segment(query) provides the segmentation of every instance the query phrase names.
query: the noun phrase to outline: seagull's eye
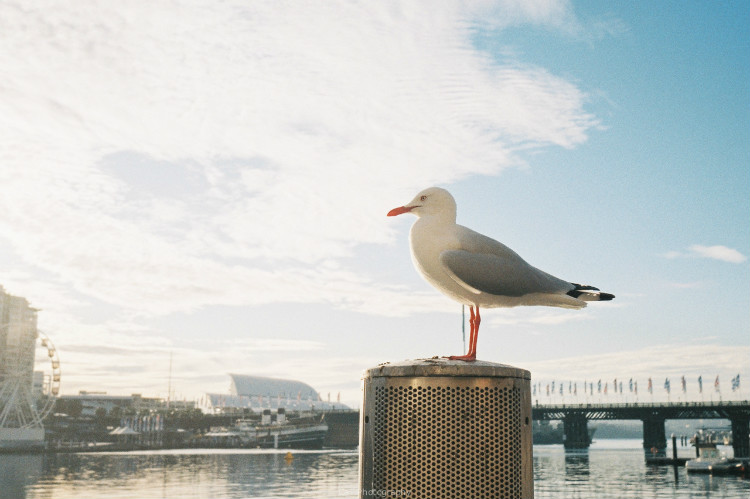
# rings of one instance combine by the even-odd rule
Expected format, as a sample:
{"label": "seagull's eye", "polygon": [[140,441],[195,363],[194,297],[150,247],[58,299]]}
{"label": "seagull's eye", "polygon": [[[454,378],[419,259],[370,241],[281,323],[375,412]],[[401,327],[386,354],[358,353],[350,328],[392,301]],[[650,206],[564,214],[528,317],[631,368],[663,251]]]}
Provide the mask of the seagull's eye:
{"label": "seagull's eye", "polygon": [[426,195],[423,195],[420,197],[420,201],[424,201],[428,198],[427,197]]}

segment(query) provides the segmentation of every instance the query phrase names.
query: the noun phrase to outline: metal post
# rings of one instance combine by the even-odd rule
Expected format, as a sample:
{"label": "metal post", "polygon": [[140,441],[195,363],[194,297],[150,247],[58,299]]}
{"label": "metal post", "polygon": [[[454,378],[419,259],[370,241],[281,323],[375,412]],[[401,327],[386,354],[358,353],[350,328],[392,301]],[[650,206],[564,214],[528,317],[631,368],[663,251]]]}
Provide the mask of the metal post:
{"label": "metal post", "polygon": [[746,458],[750,457],[750,433],[749,429],[750,423],[750,419],[743,417],[732,417],[731,422],[734,457],[737,458]]}
{"label": "metal post", "polygon": [[495,498],[500,497],[533,498],[530,375],[528,371],[505,365],[479,361],[470,363],[439,358],[433,358],[386,364],[367,370],[363,377],[363,405],[360,418],[360,498],[405,496],[411,499],[445,497]]}

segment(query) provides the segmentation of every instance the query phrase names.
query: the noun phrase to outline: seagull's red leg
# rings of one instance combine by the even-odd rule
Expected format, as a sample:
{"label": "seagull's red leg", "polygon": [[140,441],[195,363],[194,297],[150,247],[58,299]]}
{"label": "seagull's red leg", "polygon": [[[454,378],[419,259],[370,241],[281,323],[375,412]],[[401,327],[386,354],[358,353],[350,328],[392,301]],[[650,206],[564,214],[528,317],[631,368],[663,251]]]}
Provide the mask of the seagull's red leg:
{"label": "seagull's red leg", "polygon": [[474,348],[476,333],[476,319],[475,308],[472,306],[470,306],[470,326],[471,324],[470,333],[470,337],[468,349],[466,357],[469,357]]}
{"label": "seagull's red leg", "polygon": [[476,308],[476,314],[474,322],[473,335],[473,340],[470,344],[470,349],[468,354],[474,361],[476,358],[476,353],[479,327],[481,322],[481,318],[478,305]]}
{"label": "seagull's red leg", "polygon": [[466,355],[456,356],[450,356],[449,360],[455,360],[472,361],[476,360],[476,338],[477,336],[479,323],[478,318],[478,306],[476,316],[473,306],[470,306],[470,335],[468,351]]}

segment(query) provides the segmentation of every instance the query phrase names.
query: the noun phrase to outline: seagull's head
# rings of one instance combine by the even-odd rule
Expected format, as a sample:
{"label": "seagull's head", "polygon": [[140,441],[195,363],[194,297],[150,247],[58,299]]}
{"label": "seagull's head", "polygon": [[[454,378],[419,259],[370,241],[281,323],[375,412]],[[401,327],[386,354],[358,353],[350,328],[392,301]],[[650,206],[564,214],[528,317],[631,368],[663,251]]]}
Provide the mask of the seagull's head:
{"label": "seagull's head", "polygon": [[419,217],[430,216],[445,218],[455,223],[456,215],[456,204],[454,198],[447,190],[437,187],[430,187],[418,193],[411,202],[403,206],[396,208],[388,212],[387,216],[394,216],[406,213],[412,213]]}

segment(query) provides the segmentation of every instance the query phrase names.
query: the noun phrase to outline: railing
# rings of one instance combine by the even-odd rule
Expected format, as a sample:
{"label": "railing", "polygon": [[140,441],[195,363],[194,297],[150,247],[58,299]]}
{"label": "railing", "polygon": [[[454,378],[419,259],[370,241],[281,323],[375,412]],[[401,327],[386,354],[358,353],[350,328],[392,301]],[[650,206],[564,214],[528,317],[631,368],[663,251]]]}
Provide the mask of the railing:
{"label": "railing", "polygon": [[609,409],[632,408],[700,408],[723,407],[750,407],[750,401],[733,401],[706,402],[656,402],[642,403],[638,402],[624,403],[597,404],[593,403],[567,404],[554,404],[544,405],[537,402],[532,408],[546,410],[579,409]]}

